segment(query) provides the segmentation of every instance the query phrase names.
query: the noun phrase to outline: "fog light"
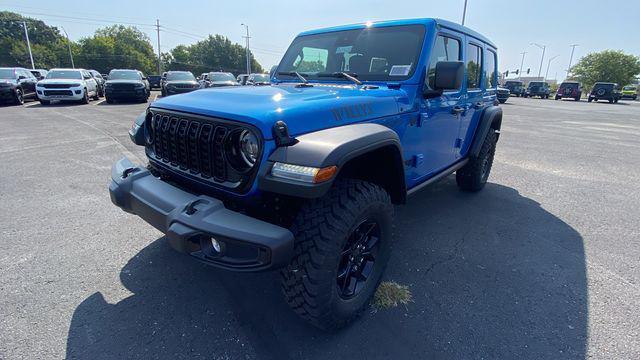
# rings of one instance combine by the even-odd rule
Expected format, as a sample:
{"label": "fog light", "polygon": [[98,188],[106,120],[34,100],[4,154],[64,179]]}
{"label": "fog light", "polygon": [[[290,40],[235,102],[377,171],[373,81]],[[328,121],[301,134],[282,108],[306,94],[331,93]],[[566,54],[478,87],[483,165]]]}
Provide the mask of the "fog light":
{"label": "fog light", "polygon": [[212,247],[215,252],[220,253],[222,248],[221,249],[221,245],[215,238],[211,237],[210,239]]}
{"label": "fog light", "polygon": [[82,92],[82,90],[75,90],[75,94],[81,94]]}

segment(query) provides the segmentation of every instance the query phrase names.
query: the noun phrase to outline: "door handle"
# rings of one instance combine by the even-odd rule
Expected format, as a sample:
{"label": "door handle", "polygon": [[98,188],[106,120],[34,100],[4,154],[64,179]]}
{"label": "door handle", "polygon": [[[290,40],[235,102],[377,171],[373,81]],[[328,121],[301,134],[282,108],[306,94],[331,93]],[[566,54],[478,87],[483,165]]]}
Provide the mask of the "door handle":
{"label": "door handle", "polygon": [[454,106],[451,111],[452,114],[459,114],[464,112],[465,110],[465,108],[461,106]]}
{"label": "door handle", "polygon": [[476,102],[474,105],[474,106],[476,109],[480,109],[480,108],[484,107],[484,103],[482,102]]}

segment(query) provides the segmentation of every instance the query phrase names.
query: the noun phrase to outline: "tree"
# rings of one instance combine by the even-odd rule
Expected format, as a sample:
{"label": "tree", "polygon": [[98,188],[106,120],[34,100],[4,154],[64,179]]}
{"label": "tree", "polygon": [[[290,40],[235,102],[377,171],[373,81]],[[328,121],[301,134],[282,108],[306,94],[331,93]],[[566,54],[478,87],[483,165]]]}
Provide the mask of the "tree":
{"label": "tree", "polygon": [[[225,71],[237,74],[246,72],[246,55],[245,48],[238,44],[234,44],[226,37],[219,35],[209,35],[207,38],[191,45],[179,45],[172,49],[170,53],[162,56],[165,67],[169,70],[187,70],[197,74],[210,71]],[[255,59],[250,52],[252,72],[264,72],[262,67]]]}
{"label": "tree", "polygon": [[571,68],[571,74],[570,78],[580,81],[588,89],[592,87],[595,82],[612,82],[624,85],[631,83],[640,72],[640,58],[637,56],[626,54],[622,51],[606,50],[598,53],[591,53],[583,57],[576,65]]}
{"label": "tree", "polygon": [[113,25],[102,29],[98,29],[92,37],[84,38],[79,41],[79,53],[76,57],[76,66],[81,67],[95,69],[100,72],[107,72],[115,68],[119,68],[138,69],[145,73],[151,73],[155,72],[156,66],[156,57],[149,38],[146,34],[134,27],[126,27],[122,25]]}

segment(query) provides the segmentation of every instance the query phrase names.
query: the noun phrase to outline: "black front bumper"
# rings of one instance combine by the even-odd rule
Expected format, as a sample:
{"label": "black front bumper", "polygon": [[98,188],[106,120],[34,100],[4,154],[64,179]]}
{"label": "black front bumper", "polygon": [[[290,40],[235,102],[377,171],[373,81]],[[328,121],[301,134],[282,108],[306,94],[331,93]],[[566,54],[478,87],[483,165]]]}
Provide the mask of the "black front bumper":
{"label": "black front bumper", "polygon": [[109,89],[105,88],[105,96],[110,98],[117,99],[138,99],[146,97],[146,88],[139,89],[123,90],[117,90]]}
{"label": "black front bumper", "polygon": [[[192,194],[155,177],[146,168],[134,166],[128,159],[123,158],[112,167],[112,179],[109,189],[112,202],[127,212],[137,215],[159,230],[165,233],[170,243],[176,250],[187,253],[210,265],[234,271],[257,271],[278,268],[288,263],[293,253],[294,238],[292,233],[287,229],[226,209],[222,201],[208,196]],[[221,252],[214,251],[210,238],[215,238],[221,246]]]}

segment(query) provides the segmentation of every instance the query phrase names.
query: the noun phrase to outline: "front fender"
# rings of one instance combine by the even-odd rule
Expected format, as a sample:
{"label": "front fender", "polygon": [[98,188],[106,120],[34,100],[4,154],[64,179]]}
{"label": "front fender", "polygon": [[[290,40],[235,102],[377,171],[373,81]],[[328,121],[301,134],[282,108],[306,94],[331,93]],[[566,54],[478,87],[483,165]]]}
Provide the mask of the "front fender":
{"label": "front fender", "polygon": [[[393,146],[402,154],[400,141],[397,134],[392,130],[382,125],[369,123],[363,123],[332,128],[305,134],[295,138],[298,142],[294,145],[278,148],[270,155],[267,165],[263,166],[258,178],[258,186],[262,190],[304,198],[314,198],[322,196],[327,192],[335,178],[325,182],[317,184],[304,183],[299,181],[278,178],[271,176],[271,168],[275,162],[322,168],[335,165],[340,169],[348,162],[357,157],[387,146]],[[401,174],[403,179],[405,174]],[[402,159],[399,160],[402,165]]]}

